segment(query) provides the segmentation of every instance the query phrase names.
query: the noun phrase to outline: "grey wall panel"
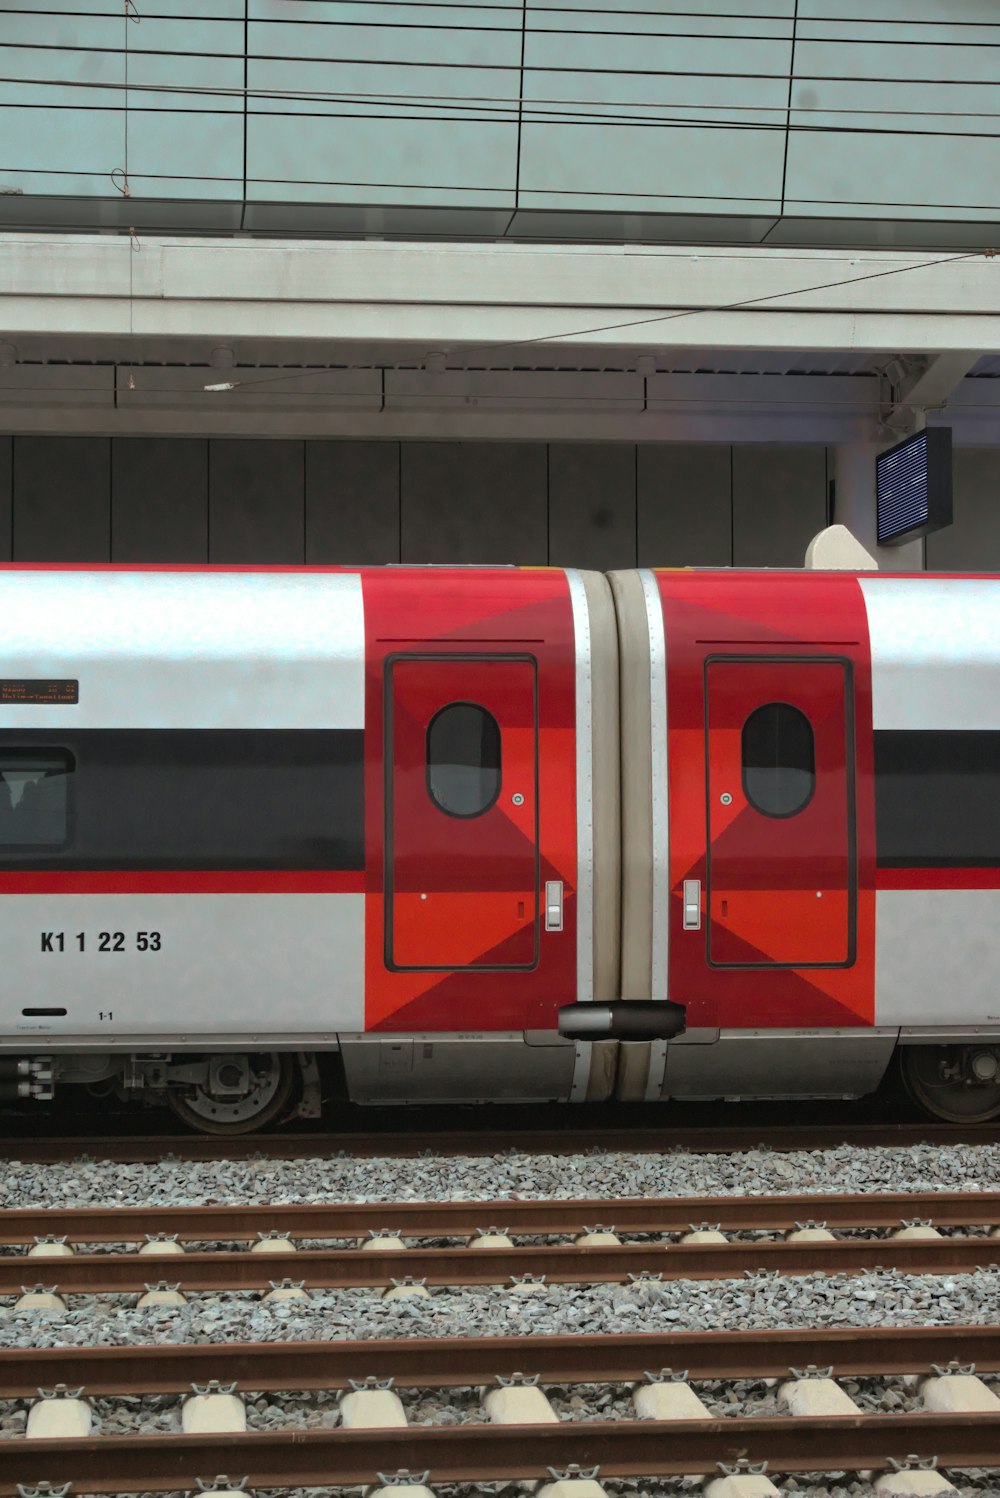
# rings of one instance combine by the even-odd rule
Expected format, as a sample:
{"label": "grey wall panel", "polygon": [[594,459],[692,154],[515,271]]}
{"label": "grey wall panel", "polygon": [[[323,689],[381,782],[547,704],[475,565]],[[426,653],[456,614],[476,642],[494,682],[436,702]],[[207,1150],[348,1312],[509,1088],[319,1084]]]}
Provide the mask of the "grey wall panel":
{"label": "grey wall panel", "polygon": [[789,214],[838,212],[868,217],[877,212],[876,204],[902,205],[896,210],[908,218],[977,219],[992,222],[997,218],[996,184],[1000,179],[1000,139],[955,139],[942,135],[864,134],[851,132],[826,135],[792,129],[789,137],[785,208]]}
{"label": "grey wall panel", "polygon": [[929,571],[1000,571],[1000,448],[959,448],[954,451],[954,525],[926,537],[926,564]]}
{"label": "grey wall panel", "polygon": [[171,110],[138,112],[129,121],[129,171],[132,190],[145,196],[202,198],[214,200],[243,197],[243,114]]}
{"label": "grey wall panel", "polygon": [[669,206],[673,211],[772,212],[780,209],[784,137],[782,132],[690,126],[658,126],[525,123],[521,130],[520,202],[527,206],[616,209],[633,208],[650,212]]}
{"label": "grey wall panel", "polygon": [[[523,85],[525,109],[521,140],[520,207],[541,208],[549,196],[552,208],[642,210],[766,212],[780,207],[788,74],[791,59],[792,23],[786,5],[772,18],[708,15],[704,21],[693,19],[686,3],[648,7],[529,7],[526,20]],[[588,106],[581,120],[581,100]]]}
{"label": "grey wall panel", "polygon": [[110,438],[19,437],[14,440],[14,501],[13,558],[18,561],[52,561],[105,562],[110,559]]}
{"label": "grey wall panel", "polygon": [[547,561],[547,455],[544,443],[416,443],[403,445],[401,468],[402,561],[416,563],[510,563],[544,565]]}
{"label": "grey wall panel", "polygon": [[[9,84],[0,95],[0,163],[4,167],[2,181],[22,187],[24,192],[82,193],[99,197],[116,196],[108,174],[124,161],[124,140],[120,122],[113,113],[91,109],[20,107],[10,99],[15,87]],[[45,90],[50,97],[55,90]]]}
{"label": "grey wall panel", "polygon": [[309,441],[305,446],[306,523],[306,561],[311,564],[381,564],[400,561],[399,443],[391,442],[334,441]]}
{"label": "grey wall panel", "polygon": [[636,450],[632,444],[582,444],[556,443],[549,447],[549,562],[553,565],[606,570],[634,567],[636,559]]}
{"label": "grey wall panel", "polygon": [[0,438],[0,561],[7,561],[11,559],[12,528],[12,482],[13,438]]}
{"label": "grey wall panel", "polygon": [[[657,30],[667,28],[658,24],[661,20],[673,23],[678,29],[701,32],[716,31],[722,34],[748,24],[740,18],[748,16],[766,23],[756,29],[759,33],[773,34],[773,22],[780,20],[789,20],[795,16],[796,0],[755,0],[749,5],[746,0],[658,0],[656,5],[640,10],[633,0],[577,0],[573,8],[567,11],[566,0],[532,0],[531,9],[539,20],[544,19],[548,24],[548,13],[553,12],[555,25],[561,12],[572,17],[571,25],[601,31],[611,17],[619,24],[628,25],[645,15],[651,17]],[[685,19],[698,21],[696,26],[682,26]],[[940,0],[920,0],[925,4],[940,3]],[[988,4],[990,0],[977,0],[982,4]],[[893,0],[899,5],[906,0]]]}
{"label": "grey wall panel", "polygon": [[638,562],[640,566],[729,566],[732,560],[732,494],[731,449],[728,445],[688,444],[640,444],[637,455],[638,537]]}
{"label": "grey wall panel", "polygon": [[[457,5],[444,12],[399,5],[313,0],[306,18],[299,7],[253,1],[248,14],[248,79],[251,89],[271,97],[250,97],[247,129],[247,197],[252,200],[332,201],[496,207],[500,201],[512,207],[515,188],[521,41],[520,14],[507,7],[485,10]],[[509,109],[472,110],[461,101],[486,98],[509,102]]]}
{"label": "grey wall panel", "polygon": [[[878,13],[883,31],[889,31],[900,23],[921,23],[951,21],[963,23],[980,23],[984,25],[997,18],[993,0],[879,0]],[[872,0],[798,0],[798,17],[803,21],[834,16],[847,23],[862,21],[876,27],[879,23],[872,23]]]}
{"label": "grey wall panel", "polygon": [[[521,45],[520,6],[467,4],[416,6],[404,0],[396,4],[375,0],[310,0],[306,8],[297,0],[249,0],[249,51],[267,58],[312,59],[342,63],[345,58],[372,59],[387,68],[426,65],[518,69]],[[452,91],[439,86],[434,90],[439,96]]]}
{"label": "grey wall panel", "polygon": [[205,563],[208,559],[208,440],[160,438],[116,438],[112,444],[112,560],[116,562],[172,562]]}
{"label": "grey wall panel", "polygon": [[257,199],[279,196],[297,201],[337,198],[354,201],[446,203],[457,201],[470,206],[495,205],[503,193],[512,205],[516,173],[517,124],[470,123],[437,118],[417,120],[289,116],[250,114],[247,123],[247,160],[248,196]]}
{"label": "grey wall panel", "polygon": [[302,563],[305,551],[304,518],[304,457],[302,441],[211,440],[209,467],[209,560],[241,564],[266,563]]}
{"label": "grey wall panel", "polygon": [[[874,18],[870,0],[670,0],[642,8],[632,0],[544,0],[436,5],[398,0],[162,0],[136,24],[92,0],[0,0],[7,82],[0,82],[0,183],[23,193],[0,195],[0,224],[86,229],[135,226],[151,232],[374,233],[754,243],[768,234],[770,244],[979,245],[974,226],[997,219],[1000,151],[994,127],[1000,70],[995,0],[881,0]],[[126,41],[129,49],[128,199],[111,181],[126,163],[122,98]],[[445,230],[427,218],[454,214]]]}
{"label": "grey wall panel", "polygon": [[526,103],[544,103],[546,116],[554,112],[579,117],[581,98],[593,109],[605,109],[620,122],[623,108],[634,118],[705,121],[707,110],[716,123],[784,124],[779,114],[787,105],[787,82],[792,40],[792,22],[728,18],[718,27],[701,25],[680,14],[667,15],[665,6],[615,17],[608,12],[589,16],[573,10],[540,12],[532,5],[526,27],[524,95]]}
{"label": "grey wall panel", "polygon": [[808,541],[827,524],[826,450],[821,446],[774,446],[746,444],[733,447],[733,564],[738,567],[802,567]]}

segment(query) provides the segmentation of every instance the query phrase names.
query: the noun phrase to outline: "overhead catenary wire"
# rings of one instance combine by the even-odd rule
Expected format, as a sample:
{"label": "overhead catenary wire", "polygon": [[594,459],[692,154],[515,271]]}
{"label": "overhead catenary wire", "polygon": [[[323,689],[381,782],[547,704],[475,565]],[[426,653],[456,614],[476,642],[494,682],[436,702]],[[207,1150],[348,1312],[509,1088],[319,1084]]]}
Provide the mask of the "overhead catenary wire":
{"label": "overhead catenary wire", "polygon": [[[656,20],[673,19],[712,20],[730,24],[748,21],[763,21],[776,28],[786,27],[786,35],[773,31],[763,39],[782,41],[789,37],[793,26],[837,25],[898,27],[900,17],[815,15],[795,21],[791,16],[780,17],[751,9],[741,13],[676,10],[666,15],[661,8],[630,7],[621,9],[589,4],[584,0],[576,4],[540,4],[527,0],[526,10],[530,16],[571,15],[615,19],[633,16]],[[450,24],[450,30],[483,29],[519,30],[526,7],[518,0],[470,0],[470,4],[459,0],[361,0],[368,10],[397,12],[409,10],[472,13],[511,14],[511,26],[498,28],[472,28]],[[347,23],[339,17],[310,15],[306,16],[253,16],[253,26],[326,26],[361,25],[389,29],[395,25],[429,26],[425,20],[409,23],[359,20]],[[917,28],[988,30],[1000,28],[1000,21],[916,18],[907,17],[906,26]],[[146,11],[147,19],[156,20],[226,23],[243,26],[244,17],[235,18],[231,12],[217,14]],[[29,16],[51,15],[79,21],[81,13],[54,7],[46,10],[5,5],[3,14]],[[712,39],[741,39],[743,33],[698,32],[688,34]],[[106,19],[118,14],[112,10],[89,10],[87,18]],[[862,40],[866,38],[815,38],[820,41]],[[532,29],[550,29],[562,33],[570,27],[538,28],[532,23]],[[907,44],[907,39],[892,38],[892,46]],[[932,39],[924,45],[948,45]],[[586,35],[591,28],[579,28]]]}
{"label": "overhead catenary wire", "polygon": [[[397,58],[357,55],[317,56],[313,54],[254,52],[249,55],[255,63],[396,67],[484,73],[514,73],[522,71],[519,61],[498,61]],[[627,67],[596,67],[570,63],[538,63],[525,63],[524,73],[565,74],[603,76],[709,78],[721,80],[751,77],[756,81],[786,82],[789,75],[786,67],[774,72],[740,69]],[[796,81],[826,83],[924,84],[939,87],[997,87],[997,80],[959,78],[856,72],[846,73],[796,73]],[[116,47],[67,47],[52,43],[25,43],[0,40],[0,50],[89,54],[97,56],[117,56],[123,49]],[[206,58],[204,51],[170,48],[133,49],[133,55],[157,58]],[[595,32],[583,33],[601,42],[619,34]],[[981,51],[983,47],[1000,48],[1000,40],[994,43],[978,43],[969,50]],[[720,38],[705,36],[704,41],[751,40],[745,37]],[[244,56],[243,51],[219,55],[238,60]],[[641,32],[635,38],[647,42],[657,39]],[[19,82],[29,85],[38,80],[20,77]],[[678,39],[668,34],[661,39],[673,41]],[[504,32],[513,39],[520,33]],[[564,31],[552,34],[564,37]]]}
{"label": "overhead catenary wire", "polygon": [[[425,95],[416,93],[290,89],[259,87],[73,80],[68,78],[31,79],[31,86],[118,93],[191,96],[198,99],[239,99],[313,104],[378,105],[384,108],[409,107],[422,110],[467,110],[516,118],[518,113],[545,114],[556,120],[575,115],[590,115],[594,124],[623,119],[626,124],[702,124],[736,128],[745,121],[700,119],[690,116],[608,115],[609,110],[648,110],[709,111],[776,116],[775,128],[785,129],[785,116],[791,114],[883,118],[926,118],[1000,120],[1000,110],[875,108],[796,104],[723,104],[606,99],[596,100],[547,97],[528,99],[487,94]],[[11,75],[0,75],[0,84],[19,84],[25,81]],[[79,108],[79,104],[47,102],[40,107]],[[751,128],[768,128],[768,123],[749,122]],[[84,105],[95,110],[120,106]],[[18,107],[37,107],[25,102]],[[209,112],[192,108],[191,113]]]}

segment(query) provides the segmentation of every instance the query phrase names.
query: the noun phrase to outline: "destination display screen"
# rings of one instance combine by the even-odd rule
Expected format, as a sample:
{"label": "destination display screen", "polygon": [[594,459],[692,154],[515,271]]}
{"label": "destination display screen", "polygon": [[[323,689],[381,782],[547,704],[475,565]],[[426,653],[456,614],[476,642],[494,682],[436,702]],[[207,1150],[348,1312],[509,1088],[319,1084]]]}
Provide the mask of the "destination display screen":
{"label": "destination display screen", "polygon": [[879,545],[899,545],[950,525],[953,521],[952,477],[952,434],[950,428],[938,427],[923,430],[879,455],[876,460],[877,541]]}
{"label": "destination display screen", "polygon": [[0,705],[74,705],[79,703],[79,681],[75,679],[0,679]]}

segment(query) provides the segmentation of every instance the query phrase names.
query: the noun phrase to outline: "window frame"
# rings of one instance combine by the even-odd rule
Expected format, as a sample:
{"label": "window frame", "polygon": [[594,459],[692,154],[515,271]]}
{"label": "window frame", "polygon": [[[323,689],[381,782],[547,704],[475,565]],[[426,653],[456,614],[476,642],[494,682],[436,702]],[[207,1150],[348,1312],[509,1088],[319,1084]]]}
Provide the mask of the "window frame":
{"label": "window frame", "polygon": [[[73,762],[66,844],[0,843],[0,869],[40,872],[204,872],[278,870],[344,872],[365,869],[364,734],[363,729],[170,729],[82,727],[65,731],[57,748]],[[0,730],[0,747],[9,755],[36,760],[52,753],[55,737],[49,730]],[[214,807],[210,797],[229,790],[229,807]],[[168,817],[162,807],[182,803],[179,820]],[[184,810],[195,787],[198,811]],[[236,807],[234,811],[232,771],[236,770]],[[161,810],[146,806],[151,796]]]}
{"label": "window frame", "polygon": [[45,859],[66,852],[75,843],[75,793],[78,756],[63,744],[24,746],[26,745],[0,745],[0,777],[5,772],[4,760],[10,758],[38,759],[47,758],[64,761],[66,778],[65,835],[60,841],[42,842],[11,842],[0,836],[0,861],[11,859]]}
{"label": "window frame", "polygon": [[[436,810],[456,820],[471,821],[480,818],[495,806],[500,797],[503,780],[503,736],[499,722],[493,713],[481,704],[466,698],[459,698],[443,704],[429,720],[425,734],[425,781],[428,797]],[[481,808],[473,812],[454,811],[443,805],[435,793],[431,784],[432,765],[430,750],[431,736],[435,725],[444,714],[458,707],[472,707],[491,722],[496,732],[497,751],[496,784],[492,797]]]}
{"label": "window frame", "polygon": [[[816,756],[816,733],[811,720],[803,710],[784,700],[775,698],[766,703],[759,703],[745,718],[740,731],[740,752],[741,786],[748,805],[759,814],[773,820],[789,820],[801,814],[811,803],[815,796],[817,785]],[[745,736],[747,725],[761,712],[774,707],[782,707],[798,715],[808,727],[812,753],[811,780],[808,795],[791,811],[779,812],[767,810],[751,795],[747,783],[747,764],[745,754]],[[762,766],[750,766],[754,769],[766,768]],[[783,766],[788,769],[797,767]]]}

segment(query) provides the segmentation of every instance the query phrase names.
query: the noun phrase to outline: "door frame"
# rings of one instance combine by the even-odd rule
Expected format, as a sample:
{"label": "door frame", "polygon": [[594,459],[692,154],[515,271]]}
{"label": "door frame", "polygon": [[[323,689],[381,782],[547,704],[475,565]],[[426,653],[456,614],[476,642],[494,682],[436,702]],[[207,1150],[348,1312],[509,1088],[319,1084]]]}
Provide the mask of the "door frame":
{"label": "door frame", "polygon": [[[384,804],[383,861],[383,957],[387,969],[394,972],[493,973],[527,972],[537,969],[541,959],[541,876],[539,766],[539,687],[537,658],[531,653],[477,649],[471,652],[398,651],[386,656],[383,663],[383,797]],[[407,662],[466,663],[481,661],[529,664],[532,669],[533,731],[533,787],[534,809],[533,827],[535,899],[534,936],[534,957],[531,964],[479,965],[472,967],[400,964],[392,956],[394,927],[393,828],[394,796],[394,731],[393,690],[394,666]]]}
{"label": "door frame", "polygon": [[[703,666],[705,798],[706,835],[705,952],[707,965],[718,971],[751,971],[765,973],[782,970],[830,969],[851,967],[856,963],[859,871],[857,849],[857,816],[856,793],[857,758],[855,714],[854,662],[848,657],[834,654],[755,654],[714,654],[706,656]],[[842,667],[844,686],[845,765],[847,800],[848,927],[847,956],[840,962],[782,963],[719,963],[711,957],[711,899],[712,883],[711,794],[709,740],[710,727],[709,668],[711,664],[832,664]]]}

